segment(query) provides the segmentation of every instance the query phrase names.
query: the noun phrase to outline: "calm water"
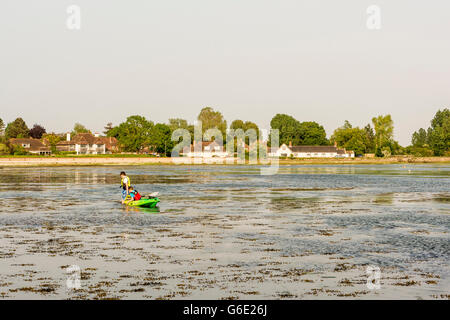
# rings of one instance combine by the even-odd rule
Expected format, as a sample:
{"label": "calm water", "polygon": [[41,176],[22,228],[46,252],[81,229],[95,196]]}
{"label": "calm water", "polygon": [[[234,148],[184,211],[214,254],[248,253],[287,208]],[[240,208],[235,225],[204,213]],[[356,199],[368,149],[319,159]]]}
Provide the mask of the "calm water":
{"label": "calm water", "polygon": [[[1,169],[0,208],[0,296],[7,298],[240,298],[333,298],[347,297],[370,298],[448,298],[450,293],[450,165],[412,165],[304,166],[282,166],[276,176],[261,176],[257,166],[179,166],[8,168]],[[124,208],[120,203],[119,173],[123,168],[131,178],[132,183],[141,193],[160,192],[160,212]],[[68,265],[79,265],[82,271],[81,290],[68,290],[65,284],[67,276],[64,269]],[[366,265],[378,266],[381,270],[381,289],[369,290],[366,285]]]}

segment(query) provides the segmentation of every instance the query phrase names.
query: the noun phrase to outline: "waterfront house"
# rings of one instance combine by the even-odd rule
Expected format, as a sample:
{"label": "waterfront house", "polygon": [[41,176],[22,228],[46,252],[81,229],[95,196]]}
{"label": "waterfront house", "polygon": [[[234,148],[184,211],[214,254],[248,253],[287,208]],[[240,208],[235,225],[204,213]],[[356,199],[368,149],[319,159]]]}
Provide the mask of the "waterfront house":
{"label": "waterfront house", "polygon": [[51,153],[51,149],[43,144],[40,140],[31,138],[14,138],[9,140],[11,144],[11,145],[20,146],[25,149],[28,153],[32,154],[41,155],[50,155]]}
{"label": "waterfront house", "polygon": [[348,151],[344,149],[339,148],[335,145],[336,146],[292,146],[291,142],[289,145],[283,144],[278,148],[268,148],[268,157],[283,157],[306,158],[353,158],[355,155],[353,151]]}
{"label": "waterfront house", "polygon": [[94,135],[90,133],[82,133],[76,134],[72,139],[70,133],[67,133],[66,141],[61,141],[57,143],[56,147],[58,151],[74,152],[78,155],[89,154],[106,154],[107,152],[106,143],[104,138],[100,138],[98,134]]}
{"label": "waterfront house", "polygon": [[219,157],[223,158],[228,156],[228,154],[223,146],[219,144],[215,141],[204,141],[198,142],[194,141],[192,145],[185,147],[180,154],[187,157],[204,158]]}

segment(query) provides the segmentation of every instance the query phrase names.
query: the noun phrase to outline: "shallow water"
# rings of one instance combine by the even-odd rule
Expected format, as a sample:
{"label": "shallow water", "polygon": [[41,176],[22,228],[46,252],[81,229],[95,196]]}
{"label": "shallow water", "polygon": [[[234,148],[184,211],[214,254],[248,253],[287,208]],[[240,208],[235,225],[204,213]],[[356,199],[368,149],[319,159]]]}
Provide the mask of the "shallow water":
{"label": "shallow water", "polygon": [[[258,166],[170,166],[100,167],[2,168],[0,172],[3,182],[0,186],[0,298],[163,298],[218,298],[269,298],[333,298],[448,298],[450,293],[450,165],[444,165],[299,165],[281,166],[277,175],[263,177]],[[141,193],[160,192],[160,210],[130,209],[121,205],[118,172],[125,170]],[[81,270],[81,287],[77,291],[66,287],[68,265],[78,265]],[[367,288],[367,265],[379,267],[381,271],[380,289],[374,290]]]}

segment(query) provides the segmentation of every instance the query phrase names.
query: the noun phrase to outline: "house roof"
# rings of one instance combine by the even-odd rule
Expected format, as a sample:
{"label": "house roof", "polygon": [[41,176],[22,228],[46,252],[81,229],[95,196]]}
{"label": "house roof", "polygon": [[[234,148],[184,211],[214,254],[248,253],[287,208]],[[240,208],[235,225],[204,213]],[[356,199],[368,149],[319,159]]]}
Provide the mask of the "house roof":
{"label": "house roof", "polygon": [[212,147],[220,146],[223,151],[223,146],[221,146],[215,141],[201,141],[199,142],[195,142],[195,148],[193,143],[191,145],[184,148],[183,149],[182,153],[194,152],[198,151],[194,149],[198,148],[200,149],[199,147],[196,147],[200,144],[201,146],[201,152],[203,152],[205,151],[205,147],[209,146]]}
{"label": "house roof", "polygon": [[336,147],[332,146],[308,146],[304,145],[306,146],[293,146],[288,148],[293,152],[300,153],[298,152],[313,153],[335,153],[339,150]]}
{"label": "house roof", "polygon": [[118,140],[114,137],[101,137],[97,138],[99,139],[104,143],[107,150],[112,150],[112,149],[117,147],[118,145]]}
{"label": "house roof", "polygon": [[10,143],[16,145],[28,144],[31,146],[28,148],[26,148],[26,150],[33,151],[50,151],[50,148],[46,147],[40,140],[31,138],[12,138],[14,139],[10,139]]}
{"label": "house roof", "polygon": [[91,144],[95,144],[99,145],[106,144],[100,137],[96,137],[90,133],[80,133],[76,135],[69,141],[61,141],[56,144],[61,146],[66,145],[74,145],[79,144],[77,145]]}

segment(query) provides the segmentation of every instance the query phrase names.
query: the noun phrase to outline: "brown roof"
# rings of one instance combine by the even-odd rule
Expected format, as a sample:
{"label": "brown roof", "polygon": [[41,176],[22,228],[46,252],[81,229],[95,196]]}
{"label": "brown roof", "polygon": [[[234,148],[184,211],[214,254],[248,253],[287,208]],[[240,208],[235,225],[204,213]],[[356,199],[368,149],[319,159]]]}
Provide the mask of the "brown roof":
{"label": "brown roof", "polygon": [[[196,145],[197,146],[195,147],[200,149],[197,145],[201,144],[201,152],[205,151],[205,147],[211,145],[212,147],[216,146],[220,146],[219,145],[216,141],[201,141],[199,142],[195,142]],[[189,151],[194,152],[196,151],[193,144],[184,148],[183,147],[182,153],[188,153]],[[222,148],[223,151],[223,146],[221,146]]]}
{"label": "brown roof", "polygon": [[104,145],[105,143],[106,150],[111,150],[115,148],[117,148],[118,144],[118,140],[114,137],[98,137],[100,138],[97,138],[101,140]]}
{"label": "brown roof", "polygon": [[50,148],[46,147],[40,140],[31,138],[12,138],[14,139],[10,139],[10,143],[14,145],[20,145],[25,144],[30,145],[30,147],[25,149],[29,151],[50,151]]}
{"label": "brown roof", "polygon": [[74,144],[82,145],[86,144],[84,145],[90,144],[88,145],[96,144],[98,145],[105,144],[105,142],[103,142],[102,138],[96,137],[90,133],[79,133],[74,136],[70,141],[61,141],[56,145],[76,145]]}
{"label": "brown roof", "polygon": [[308,146],[304,145],[306,146],[293,146],[288,148],[293,152],[297,152],[316,153],[334,153],[338,151],[338,149],[336,147],[332,146]]}

